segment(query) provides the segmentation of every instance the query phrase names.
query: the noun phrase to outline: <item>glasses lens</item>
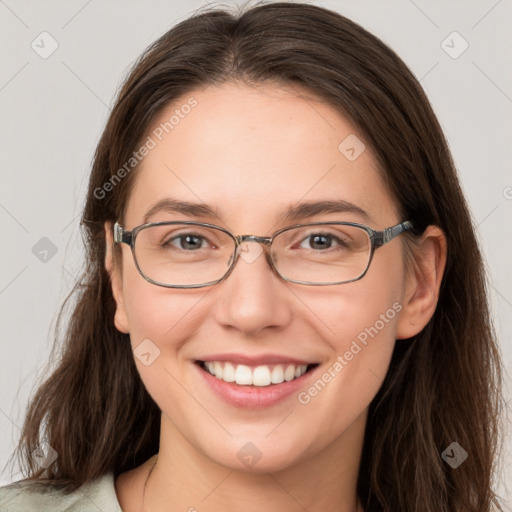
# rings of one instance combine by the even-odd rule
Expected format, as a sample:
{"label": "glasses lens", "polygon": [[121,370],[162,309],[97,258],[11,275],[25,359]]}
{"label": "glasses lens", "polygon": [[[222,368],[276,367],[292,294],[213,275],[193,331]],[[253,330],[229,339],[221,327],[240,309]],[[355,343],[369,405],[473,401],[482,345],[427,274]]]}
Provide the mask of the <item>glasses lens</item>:
{"label": "glasses lens", "polygon": [[167,225],[153,225],[139,231],[136,237],[134,253],[139,269],[147,278],[160,284],[177,286],[206,284],[222,278],[228,269],[230,260],[235,248],[234,240],[227,234],[220,230],[197,225],[185,224],[169,224]]}
{"label": "glasses lens", "polygon": [[275,266],[282,276],[294,281],[315,284],[332,284],[345,282],[359,278],[365,271],[369,263],[371,248],[371,240],[369,235],[365,230],[355,226],[330,224],[323,224],[292,228],[281,233],[275,238],[272,247],[272,255]]}

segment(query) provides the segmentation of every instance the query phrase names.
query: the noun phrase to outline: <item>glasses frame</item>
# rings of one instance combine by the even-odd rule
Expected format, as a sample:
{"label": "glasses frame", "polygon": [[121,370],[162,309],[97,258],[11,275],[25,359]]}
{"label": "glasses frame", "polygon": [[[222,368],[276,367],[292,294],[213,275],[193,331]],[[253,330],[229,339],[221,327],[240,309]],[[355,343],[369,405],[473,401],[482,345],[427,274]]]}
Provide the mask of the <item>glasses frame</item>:
{"label": "glasses frame", "polygon": [[[127,232],[117,221],[114,226],[114,244],[127,244],[131,249],[133,260],[140,275],[150,283],[167,288],[200,288],[217,284],[227,278],[235,268],[240,256],[239,246],[243,243],[249,241],[264,244],[269,248],[265,253],[272,269],[279,277],[288,282],[310,286],[327,286],[344,284],[360,280],[366,275],[376,249],[388,243],[402,233],[413,229],[412,221],[405,221],[380,231],[375,230],[366,225],[350,222],[318,222],[292,225],[278,230],[270,237],[264,237],[250,234],[242,235],[234,235],[226,229],[213,224],[191,221],[165,221],[140,225]],[[223,232],[231,237],[235,244],[235,248],[230,260],[231,262],[225,274],[217,280],[197,285],[171,285],[154,280],[145,275],[139,265],[135,252],[135,243],[138,233],[151,226],[174,225],[191,225],[212,228]],[[370,254],[367,265],[363,272],[356,278],[339,282],[319,283],[304,281],[292,280],[283,275],[275,266],[270,249],[273,241],[280,234],[289,230],[301,227],[315,226],[316,225],[344,225],[357,227],[365,231],[370,237]]]}

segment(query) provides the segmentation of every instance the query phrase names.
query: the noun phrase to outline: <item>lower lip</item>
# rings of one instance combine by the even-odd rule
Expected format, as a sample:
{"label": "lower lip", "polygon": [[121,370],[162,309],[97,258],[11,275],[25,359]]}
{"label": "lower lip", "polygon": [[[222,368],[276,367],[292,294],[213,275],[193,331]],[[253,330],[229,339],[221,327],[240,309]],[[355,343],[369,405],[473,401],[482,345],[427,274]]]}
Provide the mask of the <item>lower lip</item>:
{"label": "lower lip", "polygon": [[256,409],[269,407],[283,400],[287,397],[297,392],[304,387],[318,368],[318,366],[313,368],[303,375],[290,381],[286,381],[280,384],[272,384],[268,386],[244,386],[233,383],[229,383],[217,378],[201,367],[199,363],[194,363],[198,371],[215,393],[224,400],[235,407],[244,408],[254,408]]}

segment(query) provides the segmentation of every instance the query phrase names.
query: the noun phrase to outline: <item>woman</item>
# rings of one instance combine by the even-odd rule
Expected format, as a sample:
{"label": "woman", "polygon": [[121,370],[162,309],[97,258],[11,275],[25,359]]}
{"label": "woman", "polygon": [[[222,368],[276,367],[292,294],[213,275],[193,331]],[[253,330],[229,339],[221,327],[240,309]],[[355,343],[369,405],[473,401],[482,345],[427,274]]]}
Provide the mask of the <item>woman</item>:
{"label": "woman", "polygon": [[324,8],[298,3],[274,3],[252,7],[237,16],[219,9],[200,13],[174,27],[141,56],[121,90],[96,151],[82,223],[86,238],[86,265],[68,331],[62,361],[31,402],[17,453],[29,478],[0,490],[0,503],[8,510],[121,510],[125,512],[174,510],[487,511],[496,500],[492,489],[500,403],[500,362],[488,312],[482,259],[447,144],[425,94],[406,66],[385,44],[351,21]]}

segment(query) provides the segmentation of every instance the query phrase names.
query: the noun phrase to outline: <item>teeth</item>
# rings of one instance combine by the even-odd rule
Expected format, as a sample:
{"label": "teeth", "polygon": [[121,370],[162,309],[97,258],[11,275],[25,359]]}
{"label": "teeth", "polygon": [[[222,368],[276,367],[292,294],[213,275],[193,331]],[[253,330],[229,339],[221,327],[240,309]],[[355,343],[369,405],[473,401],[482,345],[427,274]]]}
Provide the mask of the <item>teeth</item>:
{"label": "teeth", "polygon": [[293,365],[289,365],[284,372],[284,380],[289,381],[293,380],[295,376],[295,368]]}
{"label": "teeth", "polygon": [[236,378],[235,368],[231,363],[227,362],[224,365],[223,374],[222,379],[227,382],[235,382]]}
{"label": "teeth", "polygon": [[[242,365],[237,365],[235,372],[235,380],[237,384],[242,385],[252,385],[253,383],[252,374],[251,370],[248,366]],[[222,379],[222,375],[220,375],[215,371],[215,376],[220,379]]]}
{"label": "teeth", "polygon": [[215,375],[222,379],[223,377],[223,366],[218,362],[214,362],[214,371]]}
{"label": "teeth", "polygon": [[262,365],[252,368],[246,365],[234,365],[228,362],[213,361],[215,362],[204,362],[204,368],[217,378],[229,382],[235,382],[239,385],[252,385],[261,387],[273,384],[278,384],[301,377],[307,371],[307,365],[280,364],[273,366]]}
{"label": "teeth", "polygon": [[272,372],[271,378],[271,382],[274,384],[282,383],[284,380],[284,372],[283,367],[282,365],[278,365],[276,366],[275,366]]}
{"label": "teeth", "polygon": [[254,385],[259,386],[267,386],[271,384],[271,372],[268,366],[259,366],[254,369],[252,376],[252,381]]}

